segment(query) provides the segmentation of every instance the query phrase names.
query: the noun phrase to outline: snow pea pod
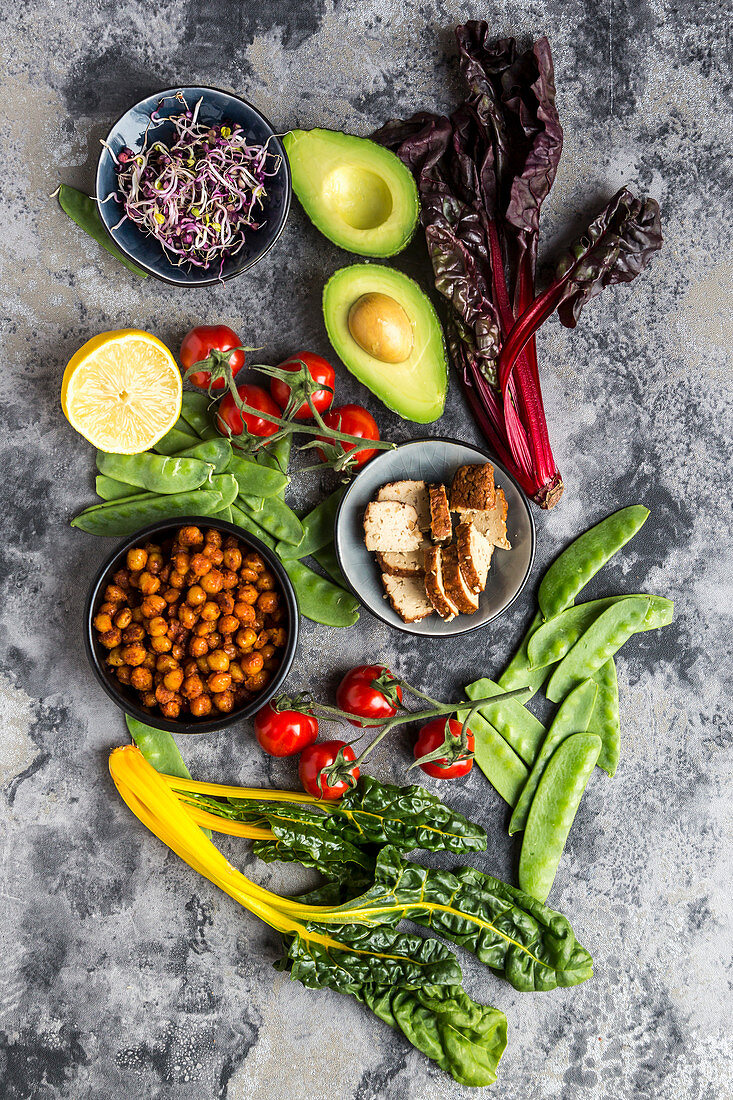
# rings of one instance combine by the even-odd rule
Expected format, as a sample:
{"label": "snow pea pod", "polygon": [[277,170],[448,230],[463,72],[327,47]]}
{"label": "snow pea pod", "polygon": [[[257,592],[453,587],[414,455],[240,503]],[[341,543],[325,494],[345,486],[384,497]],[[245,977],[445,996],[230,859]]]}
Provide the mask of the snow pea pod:
{"label": "snow pea pod", "polygon": [[598,693],[598,686],[593,679],[589,679],[570,692],[559,708],[533,765],[526,782],[516,803],[510,821],[508,831],[510,835],[524,829],[531,804],[545,768],[557,747],[565,738],[572,734],[584,732],[588,729]]}
{"label": "snow pea pod", "polygon": [[287,476],[281,472],[261,465],[251,459],[247,459],[235,454],[231,459],[226,472],[233,475],[238,481],[240,494],[245,496],[267,498],[276,497],[287,484]]}
{"label": "snow pea pod", "polygon": [[314,559],[320,565],[333,581],[342,587],[348,589],[347,583],[339,565],[333,541],[311,555]]}
{"label": "snow pea pod", "polygon": [[217,517],[228,522],[233,522],[232,512],[231,509],[231,505],[222,508],[216,513]]}
{"label": "snow pea pod", "polygon": [[[547,732],[545,728],[524,706],[516,697],[505,700],[497,699],[496,703],[487,704],[481,708],[480,713],[501,735],[522,759],[527,764],[531,766]],[[466,686],[465,692],[470,699],[502,695],[505,689],[486,677]]]}
{"label": "snow pea pod", "polygon": [[185,423],[179,419],[179,421],[152,448],[156,453],[163,455],[173,455],[197,445],[196,444],[201,441],[187,430],[183,430],[179,425]]}
{"label": "snow pea pod", "polygon": [[319,575],[298,561],[292,560],[284,560],[283,565],[290,578],[296,593],[300,613],[315,622],[334,627],[347,627],[355,624],[359,617],[359,603],[351,594]]}
{"label": "snow pea pod", "polygon": [[221,506],[221,495],[216,491],[200,489],[184,493],[164,495],[144,494],[95,506],[82,512],[71,521],[71,526],[95,535],[116,537],[132,534],[141,527],[162,519],[172,519],[186,515],[213,516]]}
{"label": "snow pea pod", "polygon": [[237,499],[238,491],[238,484],[235,478],[230,474],[226,473],[213,476],[207,484],[207,488],[219,493],[222,498],[221,509],[228,508]]}
{"label": "snow pea pod", "polygon": [[648,597],[632,596],[615,603],[600,614],[557,666],[550,679],[546,689],[546,698],[558,703],[575,686],[587,679],[609,659],[639,627],[648,611],[650,602]]}
{"label": "snow pea pod", "polygon": [[547,765],[531,805],[523,839],[519,865],[519,887],[542,902],[546,900],[554,881],[561,856],[585,788],[598,758],[601,746],[601,739],[594,734],[581,733],[568,736],[558,747]]}
{"label": "snow pea pod", "polygon": [[213,468],[210,464],[195,459],[173,457],[146,452],[134,455],[124,455],[97,451],[97,467],[101,474],[123,481],[154,493],[169,494],[188,492],[197,488],[209,479]]}
{"label": "snow pea pod", "polygon": [[[474,736],[475,748],[474,753],[475,761],[496,791],[510,806],[514,806],[529,775],[528,770],[508,743],[478,711],[471,719],[470,728]],[[457,714],[458,721],[463,722],[470,712],[464,711]]]}
{"label": "snow pea pod", "polygon": [[206,441],[199,441],[187,449],[175,453],[175,458],[192,458],[209,463],[214,467],[214,474],[223,474],[227,469],[232,457],[232,449],[230,443],[222,437]]}
{"label": "snow pea pod", "polygon": [[257,538],[266,545],[269,549],[274,550],[275,546],[275,540],[235,503],[230,506],[232,518],[232,522],[243,529],[247,533]]}
{"label": "snow pea pod", "polygon": [[563,551],[546,572],[539,587],[538,600],[542,616],[546,621],[553,618],[572,604],[576,596],[589,580],[636,534],[650,514],[648,509],[641,505],[635,505],[617,511],[581,535]]}
{"label": "snow pea pod", "polygon": [[76,224],[129,270],[143,279],[149,274],[127,259],[110,238],[102,223],[96,203],[90,196],[66,184],[62,184],[58,190],[58,200],[62,209]]}
{"label": "snow pea pod", "polygon": [[526,697],[525,702],[529,700],[542,686],[550,672],[550,668],[534,669],[530,666],[528,654],[528,643],[542,621],[540,613],[538,611],[532,620],[522,641],[514,656],[498,680],[500,687],[506,691],[514,690],[523,687],[529,688],[530,693]]}
{"label": "snow pea pod", "polygon": [[337,511],[345,490],[343,486],[326,498],[301,519],[304,533],[303,540],[296,546],[289,545],[284,543],[278,544],[277,551],[282,558],[296,558],[300,559],[315,552],[333,541],[334,525]]}
{"label": "snow pea pod", "polygon": [[593,713],[589,723],[590,728],[601,738],[602,745],[597,764],[612,778],[617,768],[620,748],[620,725],[618,685],[615,664],[612,658],[594,672],[592,678],[598,687]]}
{"label": "snow pea pod", "polygon": [[288,435],[262,448],[256,452],[256,461],[265,466],[287,475],[292,445],[292,436]]}
{"label": "snow pea pod", "polygon": [[190,391],[184,391],[182,398],[181,416],[188,426],[189,431],[193,432],[202,439],[201,433],[213,426],[210,413],[211,399],[207,394]]}
{"label": "snow pea pod", "polygon": [[[277,540],[297,545],[302,541],[304,533],[302,525],[296,514],[278,497],[261,498],[240,493],[238,500],[239,506],[248,514],[262,527]],[[275,475],[275,471],[263,471]]]}
{"label": "snow pea pod", "polygon": [[96,494],[104,501],[111,501],[139,493],[137,487],[100,474],[96,476],[95,483]]}
{"label": "snow pea pod", "polygon": [[[554,618],[539,626],[528,641],[528,655],[531,666],[537,668],[554,663],[562,659],[601,613],[629,596],[617,596],[590,601],[569,607]],[[641,595],[649,599],[649,609],[639,628],[640,632],[659,628],[669,624],[673,617],[674,603],[665,597]]]}

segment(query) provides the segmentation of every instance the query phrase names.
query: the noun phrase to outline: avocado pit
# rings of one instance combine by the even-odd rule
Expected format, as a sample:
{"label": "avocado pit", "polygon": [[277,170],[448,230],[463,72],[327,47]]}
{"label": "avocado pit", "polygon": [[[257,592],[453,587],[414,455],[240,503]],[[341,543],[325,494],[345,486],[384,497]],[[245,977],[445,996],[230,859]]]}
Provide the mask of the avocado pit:
{"label": "avocado pit", "polygon": [[384,363],[396,364],[404,362],[410,357],[414,341],[412,327],[404,308],[393,298],[383,293],[371,292],[362,295],[351,305],[348,316],[349,332],[357,344],[368,354]]}

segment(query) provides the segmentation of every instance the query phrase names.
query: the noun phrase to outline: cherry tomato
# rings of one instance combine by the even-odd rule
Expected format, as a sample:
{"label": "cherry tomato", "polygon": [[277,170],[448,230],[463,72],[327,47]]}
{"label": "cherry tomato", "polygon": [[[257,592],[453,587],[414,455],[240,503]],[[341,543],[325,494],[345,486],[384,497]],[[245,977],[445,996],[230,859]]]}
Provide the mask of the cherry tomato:
{"label": "cherry tomato", "polygon": [[[322,413],[332,404],[335,379],[334,368],[323,358],[313,353],[301,351],[279,365],[279,369],[296,372],[302,368],[301,360],[306,366],[314,382],[322,386],[330,387],[330,389],[319,389],[310,395],[317,412]],[[272,377],[270,384],[270,394],[282,410],[286,409],[292,391],[286,382]],[[303,402],[294,414],[294,419],[301,420],[312,419],[312,412],[307,402]]]}
{"label": "cherry tomato", "polygon": [[[376,422],[369,412],[361,406],[352,404],[342,406],[330,409],[323,418],[327,427],[351,435],[366,439],[379,440],[380,436]],[[366,463],[377,453],[376,449],[367,448],[356,451],[355,457],[355,465],[360,466]],[[358,445],[344,442],[343,447],[348,452],[353,450]],[[322,461],[326,461],[326,455],[319,447],[318,452]],[[322,438],[324,442],[332,442]]]}
{"label": "cherry tomato", "polygon": [[[183,339],[180,351],[180,362],[185,371],[198,363],[207,360],[212,352],[223,353],[231,349],[241,349],[242,341],[232,329],[225,325],[203,325],[191,329]],[[212,374],[208,369],[190,374],[188,379],[194,386],[209,391]],[[235,350],[227,359],[232,375],[236,375],[245,363],[245,354],[243,350]],[[225,379],[221,377],[215,379],[211,386],[212,390],[223,390],[226,384]]]}
{"label": "cherry tomato", "polygon": [[319,726],[317,719],[312,715],[292,710],[278,711],[268,703],[256,715],[254,721],[255,734],[260,745],[267,754],[277,757],[284,757],[294,755],[315,742],[317,738]]}
{"label": "cherry tomato", "polygon": [[[330,785],[320,774],[323,769],[333,764],[339,751],[343,749],[344,760],[350,761],[355,759],[354,751],[348,744],[340,740],[330,740],[307,746],[301,754],[299,764],[299,777],[304,790],[313,796],[329,800],[340,798],[350,789],[347,781],[340,781]],[[354,780],[359,779],[359,768],[352,768],[350,773]]]}
{"label": "cherry tomato", "polygon": [[[446,721],[444,717],[436,717],[421,727],[414,749],[414,757],[418,759],[433,752],[444,744],[446,739]],[[420,768],[427,774],[439,779],[448,779],[464,776],[469,773],[473,765],[473,758],[464,757],[449,763],[447,757],[420,764]],[[454,719],[449,719],[450,733],[456,738],[460,738],[462,723]],[[469,729],[467,737],[469,753],[474,751],[474,737]]]}
{"label": "cherry tomato", "polygon": [[[222,399],[217,412],[217,428],[224,435],[240,436],[245,429],[253,436],[266,437],[274,434],[279,430],[277,425],[268,420],[250,413],[241,414],[230,392]],[[264,388],[254,385],[244,384],[237,387],[240,398],[244,403],[270,415],[280,417],[281,411]]]}
{"label": "cherry tomato", "polygon": [[[348,713],[364,718],[386,720],[397,713],[398,707],[378,688],[372,686],[372,681],[384,674],[391,675],[385,665],[364,665],[353,668],[344,676],[337,689],[336,700],[340,709]],[[398,700],[402,702],[402,689],[395,685],[393,689]],[[353,725],[362,726],[361,721],[349,719]]]}

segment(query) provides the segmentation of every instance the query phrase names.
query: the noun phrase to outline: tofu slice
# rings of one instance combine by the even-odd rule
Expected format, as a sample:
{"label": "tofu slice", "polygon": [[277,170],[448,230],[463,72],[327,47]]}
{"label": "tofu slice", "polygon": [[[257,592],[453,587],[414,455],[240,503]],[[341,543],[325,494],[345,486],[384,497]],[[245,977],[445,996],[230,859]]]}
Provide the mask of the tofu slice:
{"label": "tofu slice", "polygon": [[365,543],[367,550],[381,552],[409,552],[418,550],[421,542],[421,536],[417,523],[417,514],[415,508],[410,505],[392,501],[372,502],[367,505],[364,518]]}
{"label": "tofu slice", "polygon": [[415,508],[417,515],[417,525],[421,531],[428,531],[430,527],[430,511],[428,494],[426,482],[422,480],[403,480],[384,485],[377,494],[377,501],[396,501],[400,503],[408,504]]}
{"label": "tofu slice", "polygon": [[493,508],[486,510],[465,512],[462,517],[465,521],[470,523],[495,546],[507,550],[511,549],[511,544],[507,536],[506,521],[508,506],[503,490],[497,489],[495,495],[495,504]]}
{"label": "tofu slice", "polygon": [[425,550],[425,588],[429,601],[444,621],[450,621],[458,615],[458,608],[446,591],[444,583],[442,568],[442,556],[443,552],[440,547],[431,547]]}
{"label": "tofu slice", "polygon": [[430,515],[430,530],[434,541],[440,543],[448,542],[452,535],[452,523],[450,515],[447,493],[444,484],[433,484],[428,487]]}
{"label": "tofu slice", "polygon": [[461,571],[458,554],[455,545],[451,545],[442,551],[442,574],[446,594],[461,613],[472,614],[478,610],[479,604],[479,596],[468,587]]}
{"label": "tofu slice", "polygon": [[456,526],[456,548],[461,572],[470,590],[475,593],[483,591],[486,586],[487,579],[494,547],[490,540],[483,535],[472,523],[462,522]]}
{"label": "tofu slice", "polygon": [[405,623],[412,623],[420,621],[433,614],[435,610],[427,597],[423,576],[404,577],[387,574],[382,574],[382,581],[387,597],[393,609]]}
{"label": "tofu slice", "polygon": [[470,511],[485,511],[494,507],[495,501],[494,469],[490,463],[461,466],[456,470],[450,490],[450,509],[461,514]]}
{"label": "tofu slice", "polygon": [[383,574],[406,577],[411,576],[422,576],[424,572],[424,556],[421,550],[404,553],[396,552],[376,553],[377,561],[380,569]]}

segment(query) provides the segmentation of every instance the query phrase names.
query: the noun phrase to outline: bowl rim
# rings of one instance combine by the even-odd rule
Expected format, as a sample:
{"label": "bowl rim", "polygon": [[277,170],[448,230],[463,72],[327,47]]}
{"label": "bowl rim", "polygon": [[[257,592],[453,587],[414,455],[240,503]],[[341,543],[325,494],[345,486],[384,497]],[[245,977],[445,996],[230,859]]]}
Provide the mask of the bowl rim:
{"label": "bowl rim", "polygon": [[[334,525],[334,543],[337,559],[348,588],[366,610],[376,618],[390,627],[415,637],[427,639],[448,639],[461,636],[483,628],[494,622],[514,604],[526,586],[534,565],[536,550],[536,525],[527,496],[516,479],[496,457],[484,448],[476,444],[441,435],[420,437],[403,441],[392,450],[383,451],[368,463],[351,482],[343,496],[338,508]],[[395,623],[366,604],[357,588],[352,584],[343,560],[339,530],[344,509],[351,494],[364,472],[385,455],[390,455],[411,445],[446,443],[474,450],[494,466],[498,467],[517,489],[528,517],[530,530],[530,552],[526,570],[520,584],[507,603],[491,617],[478,623],[471,623],[469,614],[462,617],[470,621],[464,626],[447,634],[414,629],[413,624],[401,622]]]}
{"label": "bowl rim", "polygon": [[[101,564],[90,586],[84,609],[84,639],[86,654],[94,675],[106,693],[124,713],[129,714],[145,725],[175,734],[188,735],[219,732],[238,721],[250,718],[273,697],[288,675],[295,657],[299,632],[299,608],[294,588],[284,568],[274,552],[256,537],[224,519],[191,515],[153,522],[123,539]],[[113,567],[129,548],[142,539],[163,531],[187,524],[215,528],[233,535],[260,553],[276,575],[286,599],[289,616],[288,638],[280,665],[270,684],[248,704],[228,714],[204,721],[186,721],[167,719],[160,715],[150,713],[119,691],[103,670],[93,625],[94,610],[99,601],[100,591],[107,582]]]}
{"label": "bowl rim", "polygon": [[[97,162],[95,177],[95,200],[101,223],[107,235],[116,247],[133,263],[144,270],[151,276],[168,285],[185,288],[195,288],[215,285],[239,276],[250,269],[270,251],[283,233],[290,211],[292,200],[292,181],[290,165],[282,140],[268,118],[248,100],[234,93],[212,85],[181,85],[151,93],[125,109],[116,119],[107,132]],[[110,155],[107,145],[114,131],[128,114],[149,100],[161,98],[194,89],[204,92],[214,92],[244,105],[256,114],[269,129],[277,144],[284,168],[285,197],[280,224],[272,239],[264,250],[246,262],[242,267],[223,275],[192,281],[184,277],[178,278],[163,275],[133,254],[125,245],[114,237],[105,219],[99,193],[100,174],[103,158]]]}

